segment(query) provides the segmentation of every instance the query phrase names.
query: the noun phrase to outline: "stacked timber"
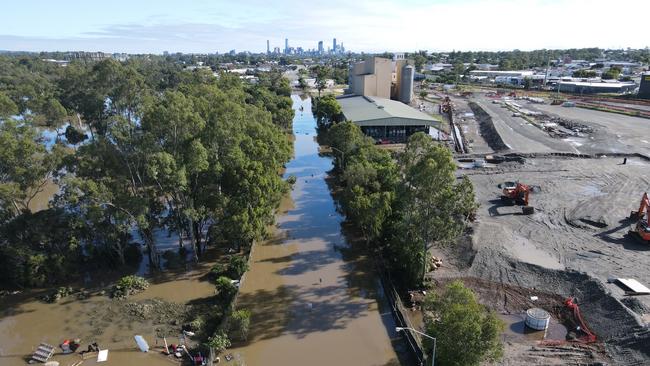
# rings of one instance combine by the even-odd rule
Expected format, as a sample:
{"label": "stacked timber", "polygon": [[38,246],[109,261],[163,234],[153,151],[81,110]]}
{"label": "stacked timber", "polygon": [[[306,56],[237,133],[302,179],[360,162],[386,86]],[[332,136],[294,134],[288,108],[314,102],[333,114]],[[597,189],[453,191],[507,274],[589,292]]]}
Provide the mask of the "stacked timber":
{"label": "stacked timber", "polygon": [[442,259],[435,256],[432,256],[430,260],[430,266],[432,271],[442,267]]}

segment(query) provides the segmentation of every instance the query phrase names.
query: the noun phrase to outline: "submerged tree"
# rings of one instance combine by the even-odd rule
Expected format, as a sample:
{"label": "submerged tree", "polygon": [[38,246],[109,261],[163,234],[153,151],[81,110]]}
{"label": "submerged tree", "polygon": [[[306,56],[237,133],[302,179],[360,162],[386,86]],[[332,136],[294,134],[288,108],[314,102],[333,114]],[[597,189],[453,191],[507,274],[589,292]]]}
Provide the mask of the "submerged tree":
{"label": "submerged tree", "polygon": [[59,165],[66,153],[65,149],[55,145],[53,149],[47,150],[40,140],[39,132],[28,123],[22,123],[12,120],[6,120],[0,124],[0,210],[4,213],[0,216],[16,217],[24,212],[28,212],[32,201],[54,177],[58,172]]}

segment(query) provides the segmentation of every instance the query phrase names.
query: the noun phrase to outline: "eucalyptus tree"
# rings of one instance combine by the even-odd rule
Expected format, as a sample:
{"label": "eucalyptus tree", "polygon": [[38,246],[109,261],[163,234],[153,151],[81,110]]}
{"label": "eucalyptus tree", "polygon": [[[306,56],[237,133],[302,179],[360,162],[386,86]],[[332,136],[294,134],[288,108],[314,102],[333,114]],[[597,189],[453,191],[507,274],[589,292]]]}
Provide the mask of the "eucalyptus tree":
{"label": "eucalyptus tree", "polygon": [[1,210],[9,217],[16,217],[22,213],[29,211],[30,203],[54,177],[58,172],[58,166],[66,152],[62,147],[56,146],[49,152],[41,142],[39,132],[30,124],[9,119],[0,122],[0,200]]}
{"label": "eucalyptus tree", "polygon": [[416,133],[409,139],[404,152],[399,160],[403,175],[398,194],[402,207],[401,212],[403,223],[403,228],[411,233],[412,238],[421,244],[420,254],[418,260],[422,278],[426,268],[426,253],[433,244],[441,245],[448,242],[457,237],[465,226],[465,222],[476,206],[471,182],[465,178],[457,180],[455,175],[456,167],[449,149],[433,141],[423,133]]}
{"label": "eucalyptus tree", "polygon": [[18,114],[18,107],[8,95],[0,90],[0,120],[11,117],[12,116]]}

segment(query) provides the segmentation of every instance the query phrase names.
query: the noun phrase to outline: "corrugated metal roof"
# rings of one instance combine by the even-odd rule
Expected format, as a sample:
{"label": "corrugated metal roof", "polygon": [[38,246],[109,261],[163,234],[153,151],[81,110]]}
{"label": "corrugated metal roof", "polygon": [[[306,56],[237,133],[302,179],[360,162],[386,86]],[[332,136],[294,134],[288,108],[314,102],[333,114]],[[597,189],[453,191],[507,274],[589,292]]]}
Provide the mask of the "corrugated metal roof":
{"label": "corrugated metal roof", "polygon": [[570,81],[560,81],[560,85],[566,85],[581,86],[601,88],[612,87],[631,87],[636,86],[634,82],[617,82],[619,81],[609,82],[604,81],[602,82],[592,82]]}
{"label": "corrugated metal roof", "polygon": [[385,98],[362,96],[340,97],[338,101],[342,108],[343,113],[347,120],[353,121],[361,125],[372,125],[371,121],[381,122],[380,125],[436,125],[440,123],[430,116],[419,111],[403,103]]}

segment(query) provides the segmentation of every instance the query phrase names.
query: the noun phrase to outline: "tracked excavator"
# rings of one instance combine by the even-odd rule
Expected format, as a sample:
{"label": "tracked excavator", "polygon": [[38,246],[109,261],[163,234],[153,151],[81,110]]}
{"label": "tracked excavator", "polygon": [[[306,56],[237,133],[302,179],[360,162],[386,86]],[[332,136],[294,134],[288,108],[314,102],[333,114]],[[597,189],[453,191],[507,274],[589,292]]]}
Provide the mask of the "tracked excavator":
{"label": "tracked excavator", "polygon": [[501,201],[508,202],[512,204],[522,205],[522,211],[524,215],[529,215],[534,213],[534,207],[529,206],[529,194],[536,189],[535,188],[519,182],[506,182],[498,186],[502,189]]}
{"label": "tracked excavator", "polygon": [[638,211],[631,211],[630,218],[637,220],[636,225],[629,231],[638,235],[640,239],[649,244],[650,244],[650,200],[646,191],[642,197]]}

